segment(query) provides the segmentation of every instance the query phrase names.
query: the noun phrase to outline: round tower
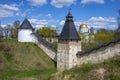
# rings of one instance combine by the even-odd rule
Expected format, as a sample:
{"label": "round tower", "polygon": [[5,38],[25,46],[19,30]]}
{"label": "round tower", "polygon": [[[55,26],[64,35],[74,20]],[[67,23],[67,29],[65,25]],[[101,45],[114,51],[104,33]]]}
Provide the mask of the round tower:
{"label": "round tower", "polygon": [[73,20],[73,16],[71,14],[69,10],[67,17],[66,15],[66,20],[63,28],[58,40],[58,46],[57,61],[57,69],[61,71],[72,68],[74,65],[75,67],[77,63],[77,59],[76,55],[78,51],[81,51],[81,39],[78,34],[76,30],[75,25]]}
{"label": "round tower", "polygon": [[23,22],[18,29],[18,42],[33,42],[33,39],[31,35],[33,33],[34,29],[30,23],[27,18],[23,21]]}

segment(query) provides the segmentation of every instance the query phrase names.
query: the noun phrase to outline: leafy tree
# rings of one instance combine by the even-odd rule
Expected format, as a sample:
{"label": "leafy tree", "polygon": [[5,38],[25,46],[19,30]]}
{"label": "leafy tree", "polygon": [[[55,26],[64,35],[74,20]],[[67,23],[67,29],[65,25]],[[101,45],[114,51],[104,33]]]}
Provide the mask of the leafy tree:
{"label": "leafy tree", "polygon": [[80,37],[82,40],[81,39],[82,49],[83,51],[87,49],[89,45],[88,46],[88,41],[86,37],[85,33],[79,33],[81,32],[78,33]]}
{"label": "leafy tree", "polygon": [[89,38],[87,40],[86,37],[85,33],[79,33],[79,34],[82,39],[82,46],[83,44],[82,49],[83,51],[87,49],[91,48],[104,43],[109,42],[114,38],[114,32],[113,31],[109,31],[105,29],[101,29],[95,34],[93,31],[93,29],[90,29],[90,33],[88,35]]}
{"label": "leafy tree", "polygon": [[18,34],[18,27],[20,26],[20,22],[21,21],[17,20],[15,22],[14,20],[12,31],[12,36],[13,38],[17,38]]}
{"label": "leafy tree", "polygon": [[107,42],[111,41],[114,37],[114,32],[105,30],[106,29],[100,29],[95,35],[95,41],[97,45]]}
{"label": "leafy tree", "polygon": [[57,31],[56,30],[49,27],[43,27],[37,31],[38,33],[39,34],[44,37],[47,38],[49,38],[57,35]]}
{"label": "leafy tree", "polygon": [[89,43],[93,43],[94,41],[94,37],[95,33],[94,32],[94,28],[92,27],[90,28],[89,39]]}

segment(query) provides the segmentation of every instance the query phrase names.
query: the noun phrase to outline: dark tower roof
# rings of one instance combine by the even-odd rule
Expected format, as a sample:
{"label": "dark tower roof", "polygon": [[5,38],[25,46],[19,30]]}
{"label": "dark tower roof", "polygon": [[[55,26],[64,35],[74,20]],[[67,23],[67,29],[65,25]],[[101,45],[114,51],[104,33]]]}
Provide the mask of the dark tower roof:
{"label": "dark tower roof", "polygon": [[19,29],[34,29],[26,17],[25,19],[21,25],[20,25]]}
{"label": "dark tower roof", "polygon": [[76,29],[75,26],[73,19],[73,17],[70,12],[71,11],[69,11],[66,17],[66,20],[63,28],[61,33],[59,37],[59,40],[81,40],[81,39],[78,34]]}

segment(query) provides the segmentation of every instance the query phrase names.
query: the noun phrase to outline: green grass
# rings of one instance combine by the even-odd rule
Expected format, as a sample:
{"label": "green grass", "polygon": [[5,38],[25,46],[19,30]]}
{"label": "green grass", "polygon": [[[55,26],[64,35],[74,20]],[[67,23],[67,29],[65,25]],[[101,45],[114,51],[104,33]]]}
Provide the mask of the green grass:
{"label": "green grass", "polygon": [[[52,76],[53,77],[49,80],[120,80],[120,56],[116,56],[112,58],[103,62],[104,63],[93,64],[89,63],[83,64],[79,67],[77,67],[77,66],[69,70],[66,70],[56,75]],[[101,72],[102,70],[103,72],[103,73]]]}
{"label": "green grass", "polygon": [[53,42],[52,44],[57,47],[58,43],[59,42]]}
{"label": "green grass", "polygon": [[4,40],[5,39],[1,40],[0,41],[0,80],[24,80],[25,77],[25,80],[30,80],[28,79],[33,78],[37,80],[37,78],[42,77],[43,79],[47,79],[51,74],[56,72],[55,64],[54,63],[46,54],[46,53],[36,45],[32,43],[21,43],[17,42],[17,39],[10,39]]}
{"label": "green grass", "polygon": [[17,78],[17,77],[21,78],[28,77],[36,77],[43,76],[44,79],[50,78],[49,77],[52,73],[56,72],[55,69],[48,69],[34,70],[13,70],[9,69],[9,70],[3,72],[0,76],[0,80],[13,77]]}
{"label": "green grass", "polygon": [[[10,40],[0,40],[0,80],[120,80],[120,56],[116,56],[110,59],[103,62],[104,63],[94,64],[88,63],[81,65],[83,66],[77,67],[77,66],[69,70],[63,71],[65,72],[56,73],[57,71],[55,67],[55,65],[53,61],[36,45],[32,43],[20,43],[15,40],[17,39],[12,40],[12,39]],[[102,78],[100,74],[98,74],[101,69],[106,71],[101,75],[103,76]]]}

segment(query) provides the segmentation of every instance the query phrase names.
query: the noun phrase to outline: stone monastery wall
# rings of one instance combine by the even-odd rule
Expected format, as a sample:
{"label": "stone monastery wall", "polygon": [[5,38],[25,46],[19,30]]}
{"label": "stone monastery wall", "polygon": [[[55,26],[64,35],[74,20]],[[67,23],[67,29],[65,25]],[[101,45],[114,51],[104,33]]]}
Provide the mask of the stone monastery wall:
{"label": "stone monastery wall", "polygon": [[[113,41],[107,44],[104,44],[100,46],[95,47],[95,49],[93,48],[94,49],[90,49],[84,52],[78,52],[76,56],[77,62],[76,64],[79,66],[84,63],[88,63],[88,62],[92,63],[96,63],[103,62],[103,61],[113,57],[114,56],[120,55],[120,39],[117,40],[119,41],[114,42],[116,41]],[[52,44],[48,42],[40,36],[38,34],[33,34],[35,38],[36,37],[35,43],[45,52],[48,56],[56,62],[57,62],[57,47],[53,46]],[[57,64],[59,64],[58,62]]]}
{"label": "stone monastery wall", "polygon": [[56,61],[56,58],[57,54],[49,48],[41,43],[42,42],[38,42],[37,44],[39,48],[40,47],[52,60]]}
{"label": "stone monastery wall", "polygon": [[39,35],[35,33],[31,34],[36,38],[33,39],[37,39],[33,41],[35,41],[34,44],[35,42],[38,46],[39,47],[53,60],[56,61],[57,60],[56,55],[57,57],[57,47],[54,46],[50,43],[44,39]]}
{"label": "stone monastery wall", "polygon": [[81,64],[90,62],[91,63],[96,63],[103,62],[103,61],[113,57],[114,56],[115,56],[119,55],[120,57],[120,41],[116,43],[112,43],[104,47],[101,47],[101,48],[97,50],[93,50],[92,52],[88,53],[84,53],[83,55],[81,54],[82,55],[77,55],[77,59],[78,59],[77,65],[79,65],[80,67]]}

